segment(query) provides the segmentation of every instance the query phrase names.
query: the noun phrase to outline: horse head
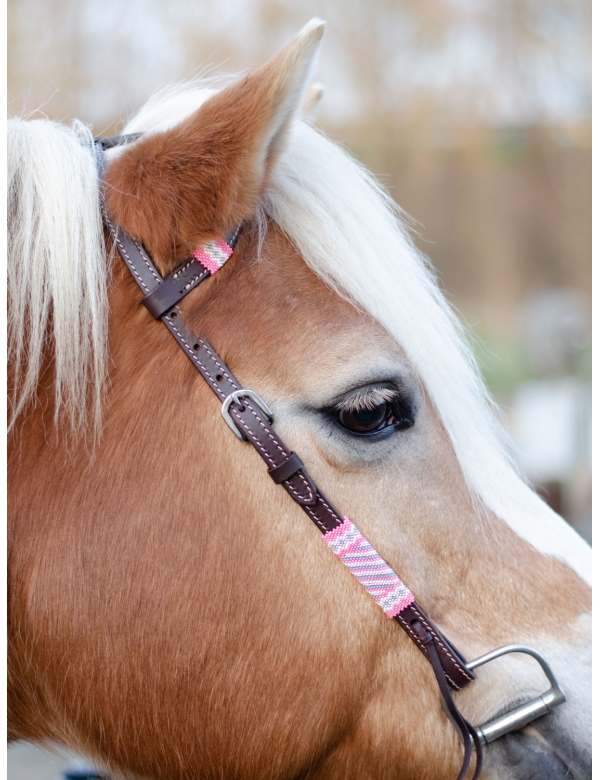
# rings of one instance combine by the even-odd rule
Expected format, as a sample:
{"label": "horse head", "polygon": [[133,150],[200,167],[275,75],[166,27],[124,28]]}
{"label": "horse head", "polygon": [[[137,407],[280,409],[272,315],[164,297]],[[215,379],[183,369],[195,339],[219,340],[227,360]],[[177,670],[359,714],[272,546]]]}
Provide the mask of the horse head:
{"label": "horse head", "polygon": [[[10,130],[11,236],[11,375],[18,390],[10,451],[10,721],[12,738],[61,742],[133,778],[454,778],[460,765],[460,741],[443,711],[434,677],[426,658],[333,555],[301,508],[266,476],[260,457],[226,428],[213,395],[165,330],[140,305],[140,293],[108,234],[102,239],[94,157],[88,136],[47,123],[15,123]],[[171,274],[196,248],[244,225],[231,258],[223,268],[182,300],[178,308],[189,329],[214,347],[245,388],[252,388],[272,409],[275,429],[336,507],[353,522],[410,588],[433,621],[468,659],[509,643],[533,645],[548,659],[566,695],[565,705],[487,747],[482,778],[590,777],[588,546],[524,484],[514,469],[456,319],[410,240],[392,201],[354,159],[298,117],[324,27],[314,20],[271,61],[218,89],[203,87],[172,91],[152,102],[124,129],[141,137],[107,152],[104,180],[107,213],[151,256],[162,277]],[[476,680],[454,695],[462,711],[472,723],[483,723],[547,689],[544,673],[529,657],[511,654],[477,671]],[[88,424],[101,392],[103,425],[93,441]],[[51,281],[45,298],[36,277]]]}

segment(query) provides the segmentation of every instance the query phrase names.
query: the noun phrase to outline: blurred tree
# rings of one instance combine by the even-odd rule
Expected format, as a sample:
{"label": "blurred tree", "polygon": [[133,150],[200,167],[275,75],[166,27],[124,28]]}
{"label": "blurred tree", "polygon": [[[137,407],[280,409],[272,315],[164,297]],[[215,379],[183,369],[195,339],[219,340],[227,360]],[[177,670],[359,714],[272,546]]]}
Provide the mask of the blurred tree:
{"label": "blurred tree", "polygon": [[[586,0],[420,0],[307,0],[301,5],[291,0],[235,0],[199,3],[188,0],[130,0],[126,5],[118,0],[8,0],[9,61],[9,93],[31,108],[48,99],[48,110],[62,104],[62,98],[52,94],[55,89],[68,91],[72,106],[82,100],[84,109],[109,122],[124,108],[118,96],[139,102],[149,87],[187,77],[208,61],[234,71],[272,53],[312,15],[320,15],[330,22],[329,40],[325,50],[326,63],[343,73],[336,102],[346,103],[346,120],[389,115],[422,123],[425,112],[430,129],[449,123],[465,126],[477,120],[492,124],[574,122],[590,115],[590,3]],[[108,81],[117,73],[120,85],[107,93],[95,111],[84,93]],[[325,113],[332,122],[336,115],[330,111]]]}

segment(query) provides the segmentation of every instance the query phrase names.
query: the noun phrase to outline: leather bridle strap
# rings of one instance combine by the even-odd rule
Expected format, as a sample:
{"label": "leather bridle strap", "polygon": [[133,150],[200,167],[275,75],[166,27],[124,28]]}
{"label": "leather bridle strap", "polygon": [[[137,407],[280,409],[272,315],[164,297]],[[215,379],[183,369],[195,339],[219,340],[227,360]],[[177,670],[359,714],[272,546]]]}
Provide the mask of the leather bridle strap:
{"label": "leather bridle strap", "polygon": [[[322,533],[329,535],[349,522],[331,503],[308,475],[299,456],[289,450],[273,428],[269,410],[256,394],[243,388],[207,340],[194,335],[185,327],[178,301],[211,274],[207,273],[193,274],[194,283],[185,291],[185,285],[174,284],[172,280],[191,260],[187,261],[164,281],[143,246],[119,227],[106,211],[103,194],[101,199],[104,221],[118,251],[146,299],[157,300],[161,303],[154,308],[155,317],[163,322],[195,368],[221,402],[223,415],[236,434],[252,444],[267,466],[268,473],[275,482],[282,485],[294,501],[300,506]],[[478,739],[472,726],[465,721],[453,704],[448,685],[458,691],[476,677],[466,666],[466,661],[433,624],[413,599],[394,617],[433,666],[443,697],[448,699],[465,745],[465,753],[470,755],[470,732],[478,745]],[[239,228],[230,240],[231,249],[239,232]],[[177,298],[166,310],[162,303]],[[159,292],[167,285],[164,296]],[[98,155],[102,157],[102,150],[98,147]],[[466,767],[469,759],[465,754]],[[464,777],[465,768],[459,778]]]}
{"label": "leather bridle strap", "polygon": [[464,780],[469,768],[473,745],[476,752],[476,765],[473,780],[479,777],[482,768],[483,750],[482,742],[476,730],[462,715],[454,702],[440,659],[438,650],[433,640],[432,634],[423,627],[418,621],[414,621],[413,627],[421,639],[427,650],[445,706],[447,716],[454,724],[463,741],[464,749],[463,763],[457,780]]}

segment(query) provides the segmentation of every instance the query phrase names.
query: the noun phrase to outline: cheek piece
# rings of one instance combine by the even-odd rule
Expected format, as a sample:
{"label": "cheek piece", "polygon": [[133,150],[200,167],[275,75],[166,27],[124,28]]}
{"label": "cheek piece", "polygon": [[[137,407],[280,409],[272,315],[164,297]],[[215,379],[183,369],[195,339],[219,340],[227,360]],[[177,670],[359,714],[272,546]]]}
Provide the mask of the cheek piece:
{"label": "cheek piece", "polygon": [[[243,225],[239,225],[221,240],[214,240],[196,248],[190,257],[166,278],[162,278],[142,244],[122,230],[106,210],[102,180],[104,168],[104,150],[136,140],[141,134],[134,135],[95,139],[94,150],[99,172],[101,208],[105,225],[120,255],[143,294],[141,302],[155,319],[162,321],[192,364],[220,401],[223,419],[238,439],[251,444],[267,465],[267,472],[276,484],[280,484],[323,534],[323,540],[389,618],[396,621],[430,663],[440,690],[443,709],[461,737],[464,748],[464,757],[457,780],[464,780],[469,769],[473,749],[476,755],[476,765],[472,780],[479,778],[482,767],[483,745],[540,717],[565,701],[565,697],[548,664],[538,652],[526,645],[507,645],[468,662],[437,628],[417,603],[413,594],[351,521],[340,514],[308,475],[299,456],[288,449],[273,427],[274,418],[266,403],[254,391],[242,387],[207,340],[191,333],[184,324],[178,303],[202,282],[218,272],[231,257]],[[550,689],[544,694],[478,728],[471,725],[457,709],[450,690],[460,690],[475,679],[474,669],[504,654],[517,652],[529,654],[537,660],[550,682]],[[352,588],[348,588],[348,610],[356,595]]]}

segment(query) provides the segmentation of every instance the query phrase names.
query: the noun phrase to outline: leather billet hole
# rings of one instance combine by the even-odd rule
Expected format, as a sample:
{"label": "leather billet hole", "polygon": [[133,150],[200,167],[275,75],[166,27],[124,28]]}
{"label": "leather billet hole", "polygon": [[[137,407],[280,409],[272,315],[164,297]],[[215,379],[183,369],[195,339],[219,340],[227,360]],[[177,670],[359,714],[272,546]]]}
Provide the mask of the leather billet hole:
{"label": "leather billet hole", "polygon": [[222,382],[224,378],[223,375],[219,374],[217,376],[216,374],[216,379],[218,382]]}
{"label": "leather billet hole", "polygon": [[196,351],[198,351],[200,348],[200,344],[197,343],[193,345],[193,349]]}
{"label": "leather billet hole", "polygon": [[177,317],[177,312],[171,312],[170,316],[172,319],[176,319]]}

